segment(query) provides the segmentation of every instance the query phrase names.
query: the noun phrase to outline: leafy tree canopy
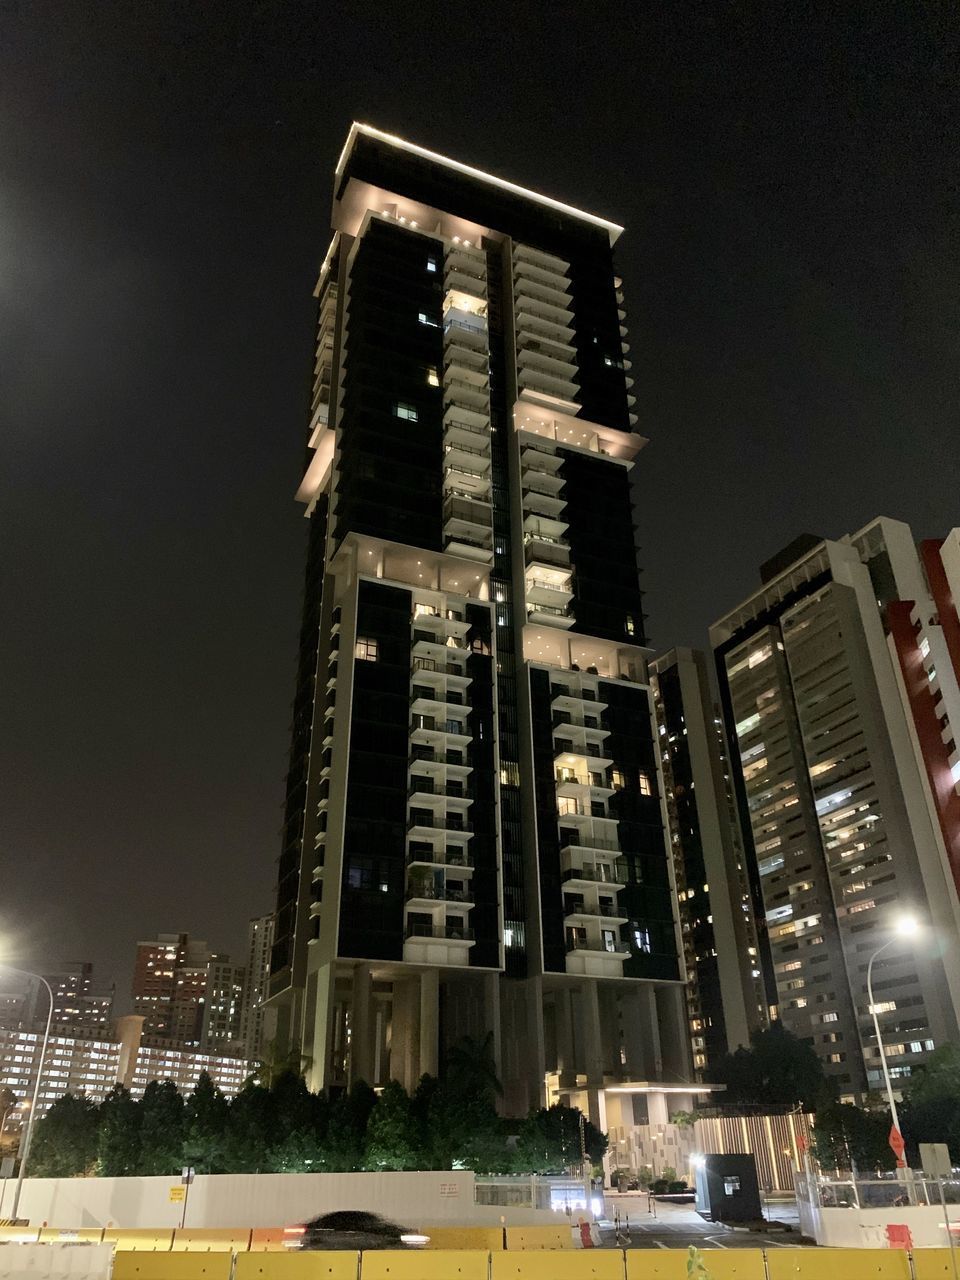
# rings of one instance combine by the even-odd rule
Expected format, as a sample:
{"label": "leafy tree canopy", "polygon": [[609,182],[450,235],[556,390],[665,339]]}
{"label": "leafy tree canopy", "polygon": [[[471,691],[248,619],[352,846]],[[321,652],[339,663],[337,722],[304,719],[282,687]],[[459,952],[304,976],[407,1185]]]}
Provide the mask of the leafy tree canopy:
{"label": "leafy tree canopy", "polygon": [[532,1112],[521,1125],[513,1162],[518,1172],[528,1171],[544,1174],[565,1172],[581,1164],[584,1149],[588,1161],[595,1165],[601,1162],[607,1150],[608,1140],[578,1109],[558,1104]]}
{"label": "leafy tree canopy", "polygon": [[821,1063],[812,1047],[785,1029],[780,1022],[774,1022],[769,1028],[758,1030],[752,1035],[750,1048],[741,1048],[721,1059],[712,1073],[717,1082],[726,1085],[725,1093],[719,1096],[720,1105],[755,1104],[778,1107],[800,1107],[811,1112],[824,1091],[825,1079]]}
{"label": "leafy tree canopy", "polygon": [[37,1122],[32,1140],[29,1165],[31,1174],[38,1177],[71,1177],[84,1175],[89,1172],[97,1159],[99,1110],[96,1104],[85,1097],[66,1094],[56,1100],[44,1116]]}

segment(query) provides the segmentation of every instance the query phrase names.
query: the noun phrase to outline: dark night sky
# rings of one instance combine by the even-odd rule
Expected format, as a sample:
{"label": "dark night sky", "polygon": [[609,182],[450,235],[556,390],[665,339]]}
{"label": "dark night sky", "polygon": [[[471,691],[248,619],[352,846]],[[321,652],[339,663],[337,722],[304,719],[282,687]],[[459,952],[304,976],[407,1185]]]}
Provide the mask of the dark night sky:
{"label": "dark night sky", "polygon": [[881,0],[868,4],[658,2],[488,5],[180,0],[0,0],[0,578],[4,616],[0,635],[0,916],[8,956],[39,964],[88,957],[127,987],[134,941],[160,930],[189,930],[225,949],[240,947],[247,917],[271,906],[298,622],[304,524],[292,498],[302,451],[317,266],[328,243],[329,177],[353,116],[618,220],[641,424],[652,442],[639,461],[641,536],[653,643],[702,642],[707,624],[752,589],[758,564],[804,528],[838,535],[881,513],[906,519],[925,537],[956,524],[959,314],[957,10],[949,0]]}

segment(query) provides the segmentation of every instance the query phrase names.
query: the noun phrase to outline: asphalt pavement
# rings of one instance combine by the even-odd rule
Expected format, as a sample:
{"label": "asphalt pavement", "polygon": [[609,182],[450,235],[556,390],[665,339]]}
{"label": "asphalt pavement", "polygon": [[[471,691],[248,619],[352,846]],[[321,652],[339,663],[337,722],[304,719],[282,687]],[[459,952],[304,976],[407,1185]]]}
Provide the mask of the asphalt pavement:
{"label": "asphalt pavement", "polygon": [[[770,1249],[814,1244],[800,1236],[795,1203],[776,1203],[766,1207],[765,1216],[769,1226],[754,1230],[726,1227],[721,1224],[705,1221],[692,1206],[666,1204],[649,1201],[645,1193],[622,1195],[605,1195],[609,1219],[601,1224],[601,1239],[604,1247],[686,1249],[690,1244],[702,1248],[755,1248]],[[619,1209],[621,1242],[618,1241],[612,1215]],[[629,1241],[622,1240],[625,1234],[629,1235]]]}

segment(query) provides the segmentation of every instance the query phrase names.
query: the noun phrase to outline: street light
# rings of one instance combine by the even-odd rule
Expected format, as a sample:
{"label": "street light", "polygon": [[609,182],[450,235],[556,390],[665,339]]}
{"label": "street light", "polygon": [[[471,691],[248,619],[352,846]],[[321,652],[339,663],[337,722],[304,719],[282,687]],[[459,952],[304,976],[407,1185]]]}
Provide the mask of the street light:
{"label": "street light", "polygon": [[[873,1021],[891,1116],[892,1125],[898,1137],[902,1141],[899,1119],[880,1029],[872,985],[872,971],[874,963],[883,953],[903,939],[915,936],[922,929],[919,923],[913,916],[901,916],[894,925],[894,935],[878,948],[870,957],[867,968],[867,990],[869,1006]],[[897,1163],[899,1168],[906,1167],[901,1148],[897,1153]]]}
{"label": "street light", "polygon": [[38,1101],[51,1028],[53,1013],[53,994],[49,983],[40,975],[8,966],[2,966],[10,971],[41,983],[46,989],[49,999],[48,1015],[37,1068],[37,1074],[32,1099],[30,1103],[26,1129],[23,1140],[11,1214],[13,1221],[17,1221],[20,1198],[38,1105]]}

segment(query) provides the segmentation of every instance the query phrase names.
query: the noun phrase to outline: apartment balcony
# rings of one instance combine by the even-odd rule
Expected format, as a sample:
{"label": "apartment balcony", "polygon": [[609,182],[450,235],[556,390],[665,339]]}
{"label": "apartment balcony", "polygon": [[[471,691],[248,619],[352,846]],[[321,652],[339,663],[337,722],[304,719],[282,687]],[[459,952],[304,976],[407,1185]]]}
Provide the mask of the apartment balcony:
{"label": "apartment balcony", "polygon": [[613,759],[604,755],[605,741],[601,738],[592,739],[586,736],[579,742],[567,736],[565,732],[559,733],[555,729],[553,738],[555,766],[559,768],[572,768],[577,772],[583,772],[588,774],[603,773],[613,765]]}
{"label": "apartment balcony", "polygon": [[551,709],[554,714],[560,713],[583,716],[585,714],[602,713],[609,705],[599,698],[596,679],[590,680],[589,673],[586,681],[578,679],[575,673],[564,673],[566,678],[563,684],[551,683]]}
{"label": "apartment balcony", "polygon": [[567,887],[584,891],[594,890],[599,886],[607,887],[613,892],[619,892],[620,888],[628,882],[628,875],[626,867],[610,862],[602,862],[596,863],[584,862],[577,866],[573,866],[561,872],[561,882]]}
{"label": "apartment balcony", "polygon": [[515,258],[513,265],[515,288],[526,285],[548,289],[552,294],[569,295],[572,287],[566,268],[562,271],[546,266]]}
{"label": "apartment balcony", "polygon": [[[435,632],[418,625],[419,619],[414,624],[412,654],[415,659],[432,660],[436,662],[445,662],[453,655],[461,655],[465,658],[469,653],[469,649],[458,641],[457,637],[441,637]],[[454,639],[454,645],[449,644],[449,639]]]}
{"label": "apartment balcony", "polygon": [[486,378],[483,379],[482,385],[449,377],[445,379],[443,391],[444,405],[458,405],[467,409],[473,413],[488,412],[489,408],[489,398],[486,388]]}
{"label": "apartment balcony", "polygon": [[438,810],[429,814],[425,813],[407,818],[407,833],[411,840],[429,840],[437,834],[454,833],[470,838],[473,829],[462,813],[453,813],[443,810]]}
{"label": "apartment balcony", "polygon": [[580,800],[586,805],[593,801],[606,800],[615,793],[615,789],[609,786],[601,772],[579,772],[569,769],[556,769],[555,776],[558,796],[570,797]]}
{"label": "apartment balcony", "polygon": [[474,861],[469,852],[455,852],[444,847],[428,849],[409,848],[407,854],[407,866],[414,867],[453,869],[462,874],[471,875],[474,868]]}
{"label": "apartment balcony", "polygon": [[570,346],[575,338],[572,317],[556,309],[549,315],[534,308],[534,304],[524,299],[518,299],[516,309],[516,329],[518,346],[525,337],[540,338]]}
{"label": "apartment balcony", "polygon": [[408,922],[405,928],[405,938],[430,941],[460,942],[472,947],[474,942],[474,929],[465,926],[435,925],[428,925],[417,922]]}
{"label": "apartment balcony", "polygon": [[552,448],[531,443],[534,437],[526,436],[523,442],[521,452],[521,466],[524,483],[536,476],[538,481],[543,480],[547,477],[557,477],[565,460]]}
{"label": "apartment balcony", "polygon": [[461,349],[482,354],[485,361],[488,356],[488,338],[485,318],[473,317],[448,310],[444,316],[443,326],[444,332],[444,350]]}
{"label": "apartment balcony", "polygon": [[460,437],[444,439],[444,457],[445,463],[467,468],[478,474],[488,474],[491,466],[489,438],[478,434],[467,436],[465,432]]}
{"label": "apartment balcony", "polygon": [[[559,481],[554,490],[536,483],[522,482],[521,494],[525,517],[530,518],[545,517],[559,522],[566,507],[566,500],[563,494],[563,481],[558,477],[550,477]],[[562,522],[565,530],[567,526],[566,522]]]}
{"label": "apartment balcony", "polygon": [[564,260],[538,248],[524,244],[516,243],[513,249],[514,264],[525,263],[534,265],[561,276],[569,272],[569,264]]}
{"label": "apartment balcony", "polygon": [[460,748],[465,750],[472,741],[472,735],[468,732],[466,722],[437,720],[433,717],[414,717],[410,725],[411,744],[420,745],[426,746],[438,752]]}
{"label": "apartment balcony", "polygon": [[569,354],[567,348],[556,344],[550,344],[527,338],[525,345],[519,347],[517,355],[518,369],[538,372],[573,383],[575,382],[578,368],[575,354]]}
{"label": "apartment balcony", "polygon": [[571,573],[568,567],[554,565],[539,557],[531,557],[528,562],[525,584],[528,603],[541,603],[555,606],[568,605],[573,596]]}
{"label": "apartment balcony", "polygon": [[486,301],[486,282],[484,278],[471,273],[459,265],[452,266],[448,263],[444,273],[444,285],[446,290],[455,290],[460,293],[469,295],[483,301]]}
{"label": "apartment balcony", "polygon": [[460,442],[475,448],[489,448],[490,440],[490,429],[488,423],[479,424],[462,421],[453,417],[445,419],[443,427],[445,445],[453,446]]}
{"label": "apartment balcony", "polygon": [[455,494],[483,503],[489,503],[491,498],[491,482],[489,473],[464,465],[460,465],[449,462],[445,464],[443,476],[443,489],[445,494]]}
{"label": "apartment balcony", "polygon": [[[444,428],[455,421],[464,426],[471,426],[480,428],[489,436],[489,406],[487,400],[483,397],[483,407],[478,407],[475,397],[455,396],[452,389],[444,389]],[[457,387],[466,385],[458,382]]]}
{"label": "apartment balcony", "polygon": [[549,290],[534,288],[526,280],[518,283],[515,294],[515,305],[518,327],[527,327],[524,318],[528,316],[551,326],[556,330],[572,331],[572,314],[570,300],[562,295]]}
{"label": "apartment balcony", "polygon": [[485,254],[479,250],[468,249],[460,245],[453,245],[446,252],[444,262],[446,270],[454,270],[474,279],[485,280],[487,275]]}
{"label": "apartment balcony", "polygon": [[466,672],[462,664],[445,660],[439,661],[434,657],[414,656],[411,665],[411,674],[415,677],[418,684],[425,684],[435,689],[457,690],[464,694],[471,684],[471,678]]}
{"label": "apartment balcony", "polygon": [[559,606],[527,601],[527,615],[530,622],[536,625],[543,625],[555,627],[567,628],[572,627],[576,620],[574,613],[569,605]]}
{"label": "apartment balcony", "polygon": [[411,770],[415,768],[436,778],[452,777],[466,779],[472,771],[472,766],[466,764],[461,751],[435,750],[429,746],[418,744],[412,751],[409,763]]}
{"label": "apartment balcony", "polygon": [[518,370],[518,385],[521,392],[527,390],[537,393],[557,397],[566,401],[572,401],[579,390],[578,384],[570,380],[539,369],[527,368]]}
{"label": "apartment balcony", "polygon": [[444,525],[445,549],[463,557],[491,562],[493,551],[492,509],[487,503],[474,500],[469,491],[456,492],[444,501]]}
{"label": "apartment balcony", "polygon": [[[629,947],[618,937],[607,940],[599,936],[594,936],[591,931],[586,937],[567,938],[566,947],[568,959],[568,972],[575,972],[599,976],[618,976],[622,974],[622,961],[630,957]],[[574,965],[570,963],[573,958],[587,963]],[[609,971],[602,961],[614,962]],[[590,964],[598,960],[601,964]]]}
{"label": "apartment balcony", "polygon": [[405,896],[406,904],[413,909],[430,909],[435,903],[456,903],[468,911],[474,906],[471,892],[464,889],[452,889],[430,883],[422,882],[408,884]]}
{"label": "apartment balcony", "polygon": [[516,334],[516,344],[519,364],[525,355],[546,357],[564,363],[574,370],[578,367],[578,349],[570,342],[546,337],[525,329]]}
{"label": "apartment balcony", "polygon": [[620,925],[628,922],[629,917],[620,913],[615,904],[581,902],[575,905],[564,903],[564,919],[566,924],[575,926],[583,925],[588,927],[598,921],[608,922],[612,925]]}
{"label": "apartment balcony", "polygon": [[570,544],[563,538],[546,533],[530,531],[524,534],[525,561],[528,567],[537,562],[570,569]]}
{"label": "apartment balcony", "polygon": [[519,264],[514,271],[514,289],[515,297],[526,296],[564,310],[572,310],[571,286],[567,278],[531,268],[525,264]]}

